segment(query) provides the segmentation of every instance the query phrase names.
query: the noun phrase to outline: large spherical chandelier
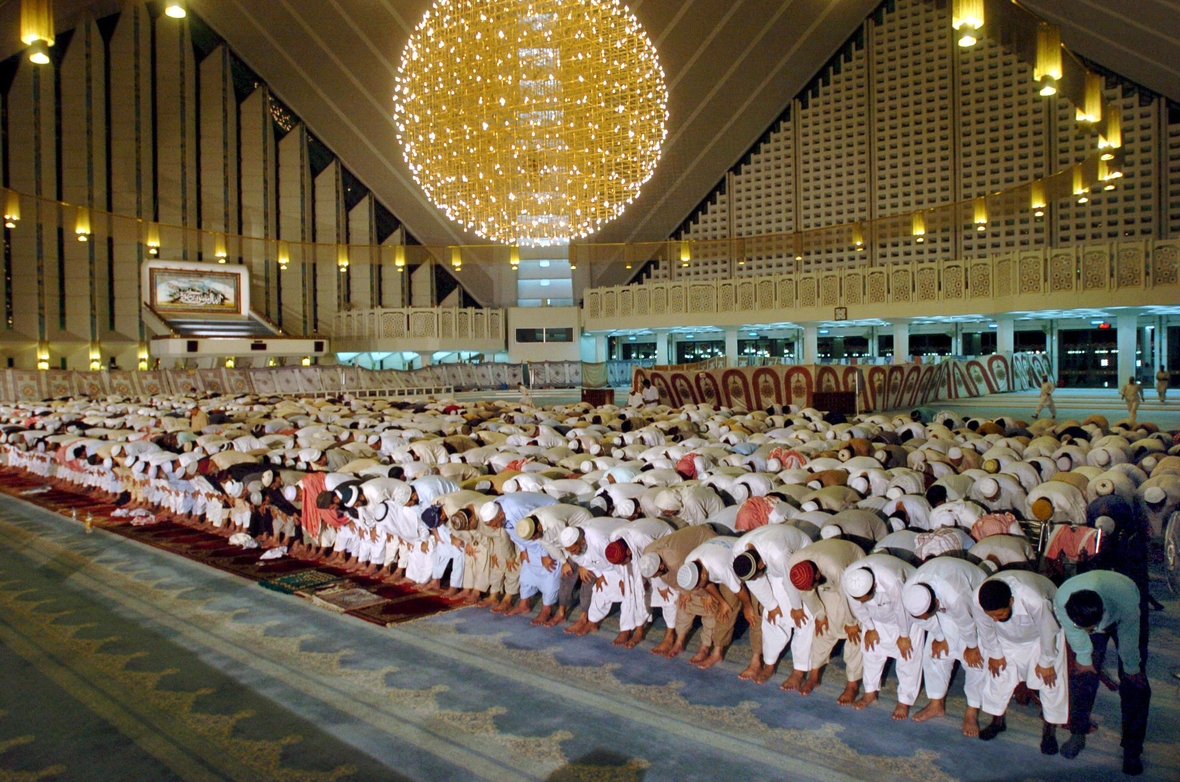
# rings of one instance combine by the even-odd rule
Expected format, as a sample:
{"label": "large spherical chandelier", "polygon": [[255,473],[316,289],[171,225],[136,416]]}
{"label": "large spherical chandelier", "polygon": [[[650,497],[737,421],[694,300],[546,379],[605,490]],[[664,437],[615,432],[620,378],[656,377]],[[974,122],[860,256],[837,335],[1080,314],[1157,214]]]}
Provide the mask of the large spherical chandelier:
{"label": "large spherical chandelier", "polygon": [[408,167],[429,198],[451,219],[484,238],[503,243],[541,246],[559,244],[587,235],[621,214],[654,172],[667,131],[667,87],[655,48],[633,15],[616,0],[435,0],[404,48],[398,71],[395,105],[397,132]]}

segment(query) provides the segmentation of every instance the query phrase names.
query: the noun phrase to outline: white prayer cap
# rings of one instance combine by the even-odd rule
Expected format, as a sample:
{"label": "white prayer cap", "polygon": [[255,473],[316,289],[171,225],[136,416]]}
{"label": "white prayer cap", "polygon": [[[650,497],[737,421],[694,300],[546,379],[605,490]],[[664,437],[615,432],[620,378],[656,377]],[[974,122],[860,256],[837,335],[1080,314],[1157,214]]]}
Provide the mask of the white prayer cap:
{"label": "white prayer cap", "polygon": [[1113,493],[1115,489],[1114,481],[1109,478],[1097,478],[1094,482],[1094,490],[1096,495],[1101,496],[1105,496]]}
{"label": "white prayer cap", "polygon": [[891,486],[886,491],[886,497],[892,500],[903,496],[904,490],[899,486]]}
{"label": "white prayer cap", "polygon": [[615,506],[615,513],[617,518],[629,518],[635,513],[636,505],[635,500],[628,498],[616,501]]}
{"label": "white prayer cap", "polygon": [[662,562],[660,557],[655,553],[645,554],[639,558],[638,563],[641,576],[645,578],[652,578],[658,570]]}
{"label": "white prayer cap", "polygon": [[249,500],[252,505],[261,505],[263,501],[263,497],[261,492],[254,491],[250,493]]}
{"label": "white prayer cap", "polygon": [[494,501],[489,501],[479,507],[478,511],[479,519],[485,523],[490,523],[497,517],[500,511],[500,505]]}
{"label": "white prayer cap", "polygon": [[299,461],[304,462],[309,464],[318,461],[323,455],[319,449],[311,448],[306,448],[299,451],[298,456]]}
{"label": "white prayer cap", "polygon": [[911,582],[904,586],[902,592],[902,599],[904,607],[912,616],[917,617],[923,616],[930,611],[933,604],[933,592],[925,583]]}
{"label": "white prayer cap", "polygon": [[228,496],[236,498],[241,495],[243,488],[242,484],[239,482],[230,480],[230,481],[225,482],[224,487],[225,492]]}
{"label": "white prayer cap", "polygon": [[820,534],[823,539],[831,539],[839,537],[843,535],[843,531],[839,524],[830,524],[822,527]]}
{"label": "white prayer cap", "polygon": [[1104,515],[1097,518],[1094,523],[1094,526],[1102,532],[1102,534],[1109,535],[1115,533],[1117,525],[1115,521],[1109,516]]}
{"label": "white prayer cap", "polygon": [[666,489],[659,492],[655,498],[655,505],[660,511],[674,513],[681,511],[682,506],[681,502],[676,492]]}
{"label": "white prayer cap", "polygon": [[777,458],[769,458],[766,462],[766,471],[769,473],[776,473],[782,470],[782,462]]}
{"label": "white prayer cap", "polygon": [[401,483],[394,487],[391,498],[396,505],[401,506],[407,506],[410,500],[412,492],[412,487],[405,483]]}
{"label": "white prayer cap", "polygon": [[526,516],[516,522],[515,529],[515,534],[523,540],[527,540],[533,537],[536,530],[536,523],[534,519]]}
{"label": "white prayer cap", "polygon": [[1145,501],[1152,504],[1159,504],[1164,502],[1166,498],[1166,493],[1160,486],[1151,486],[1144,490],[1143,496]]}
{"label": "white prayer cap", "polygon": [[996,500],[1000,495],[1000,487],[999,482],[994,478],[989,476],[980,479],[976,484],[981,495],[988,500]]}
{"label": "white prayer cap", "polygon": [[700,578],[700,568],[695,562],[687,562],[680,567],[677,573],[677,584],[681,590],[692,590],[696,588]]}
{"label": "white prayer cap", "polygon": [[283,487],[282,493],[285,499],[289,502],[294,502],[298,495],[299,487],[292,485]]}
{"label": "white prayer cap", "polygon": [[819,504],[813,500],[802,503],[801,510],[806,512],[815,511],[819,510]]}
{"label": "white prayer cap", "polygon": [[947,453],[947,457],[952,460],[961,460],[963,457],[963,451],[958,446],[954,446],[949,449]]}
{"label": "white prayer cap", "polygon": [[844,573],[842,580],[845,593],[848,597],[856,599],[868,595],[873,588],[875,581],[873,574],[868,568],[860,567]]}
{"label": "white prayer cap", "polygon": [[568,526],[561,531],[559,537],[559,541],[564,548],[569,548],[577,545],[582,536],[582,532],[580,528],[576,526]]}

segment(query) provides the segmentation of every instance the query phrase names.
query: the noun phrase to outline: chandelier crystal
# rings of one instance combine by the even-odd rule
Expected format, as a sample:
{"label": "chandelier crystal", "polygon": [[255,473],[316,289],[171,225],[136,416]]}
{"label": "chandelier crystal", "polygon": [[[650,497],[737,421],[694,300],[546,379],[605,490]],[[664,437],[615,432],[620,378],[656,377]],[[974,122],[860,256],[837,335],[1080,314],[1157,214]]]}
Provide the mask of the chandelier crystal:
{"label": "chandelier crystal", "polygon": [[586,236],[620,215],[655,171],[667,131],[667,86],[654,46],[629,9],[614,0],[435,0],[402,51],[395,97],[395,120],[406,163],[428,197],[451,219],[484,238],[508,244],[550,246]]}

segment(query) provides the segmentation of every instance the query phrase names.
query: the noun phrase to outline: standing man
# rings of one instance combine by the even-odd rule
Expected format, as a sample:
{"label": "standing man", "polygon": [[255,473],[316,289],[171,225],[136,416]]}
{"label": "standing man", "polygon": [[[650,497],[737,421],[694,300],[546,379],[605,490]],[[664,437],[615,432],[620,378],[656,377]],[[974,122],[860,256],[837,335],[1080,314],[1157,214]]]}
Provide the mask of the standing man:
{"label": "standing man", "polygon": [[982,704],[982,692],[987,676],[978,640],[977,625],[974,614],[974,594],[987,576],[982,569],[965,559],[951,556],[939,556],[926,561],[906,584],[902,594],[906,609],[926,631],[927,643],[923,651],[922,662],[926,693],[930,702],[913,717],[917,723],[945,715],[945,702],[955,663],[959,662],[964,672],[967,705],[962,728],[963,736],[974,737],[979,735],[978,715]]}
{"label": "standing man", "polygon": [[[657,582],[670,586],[676,583],[678,572],[690,553],[705,541],[717,537],[717,533],[708,525],[699,525],[681,529],[655,540],[644,549],[644,577],[651,579],[653,588],[659,591],[661,587]],[[712,647],[715,634],[724,635],[724,628],[719,628],[712,612],[708,611],[703,601],[691,596],[686,601],[677,596],[676,622],[672,642],[666,637],[652,652],[672,659],[683,652],[688,634],[696,618],[700,617],[702,622],[701,647]],[[732,634],[732,623],[728,633]]]}
{"label": "standing man", "polygon": [[1055,385],[1052,379],[1046,376],[1040,387],[1040,393],[1037,406],[1033,418],[1039,418],[1040,413],[1044,406],[1048,408],[1050,417],[1055,418],[1056,416],[1055,406],[1052,395],[1055,390]]}
{"label": "standing man", "polygon": [[1090,731],[1090,716],[1099,685],[1099,675],[1106,653],[1108,641],[1114,638],[1118,653],[1119,681],[1122,721],[1123,772],[1130,775],[1139,775],[1143,772],[1142,755],[1151,691],[1146,675],[1146,643],[1140,634],[1142,617],[1139,587],[1130,578],[1112,571],[1094,570],[1065,581],[1058,590],[1054,602],[1055,612],[1076,659],[1069,675],[1070,704],[1069,713],[1070,738],[1061,748],[1061,755],[1072,760],[1086,745],[1086,736]]}
{"label": "standing man", "polygon": [[916,568],[889,554],[873,554],[853,564],[844,572],[842,580],[852,613],[857,619],[863,634],[853,642],[862,642],[865,692],[853,705],[855,710],[863,710],[877,700],[886,662],[892,657],[898,678],[898,702],[892,714],[894,720],[906,720],[920,690],[922,671],[922,648],[925,641],[925,632],[905,608],[902,597],[902,590],[906,582],[916,574]]}
{"label": "standing man", "polygon": [[646,379],[643,382],[642,396],[645,406],[649,408],[658,406],[660,402],[660,395],[658,389],[653,387],[650,380]]}
{"label": "standing man", "polygon": [[731,641],[739,607],[750,626],[751,663],[738,677],[742,679],[750,679],[763,670],[761,627],[758,611],[743,583],[736,576],[733,566],[733,549],[737,539],[729,536],[717,536],[704,542],[687,555],[684,563],[677,573],[677,584],[681,592],[681,600],[683,605],[692,600],[699,600],[714,618],[715,627],[710,644],[706,644],[702,633],[702,647],[689,662],[704,670],[721,662]]}
{"label": "standing man", "polygon": [[1137,415],[1137,411],[1140,403],[1144,398],[1143,391],[1141,385],[1137,383],[1133,376],[1129,378],[1127,384],[1119,391],[1127,407],[1129,415],[1129,420],[1132,426],[1136,423]]}
{"label": "standing man", "polygon": [[1057,590],[1049,579],[1033,572],[1011,570],[1001,572],[985,580],[976,592],[978,630],[991,676],[983,689],[982,710],[994,716],[992,722],[980,731],[980,740],[990,741],[1006,729],[1005,712],[1019,682],[1040,691],[1043,725],[1041,752],[1047,755],[1057,754],[1056,726],[1066,724],[1069,715],[1066,676],[1066,653],[1064,633],[1055,618],[1053,601]]}
{"label": "standing man", "polygon": [[1166,395],[1170,379],[1170,374],[1162,364],[1155,375],[1155,386],[1161,404],[1166,403]]}

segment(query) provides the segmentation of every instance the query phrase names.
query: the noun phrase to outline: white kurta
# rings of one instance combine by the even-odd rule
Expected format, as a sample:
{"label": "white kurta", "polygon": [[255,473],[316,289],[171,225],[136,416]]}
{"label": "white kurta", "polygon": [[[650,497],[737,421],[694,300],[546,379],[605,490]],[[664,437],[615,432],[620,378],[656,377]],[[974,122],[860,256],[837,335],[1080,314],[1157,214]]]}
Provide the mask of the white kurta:
{"label": "white kurta", "polygon": [[[866,694],[879,691],[884,668],[888,659],[894,659],[898,680],[898,703],[911,706],[919,694],[922,671],[922,649],[925,639],[925,631],[914,622],[902,603],[901,591],[904,585],[916,572],[914,568],[898,558],[885,554],[873,554],[850,566],[846,573],[854,569],[867,568],[872,571],[875,582],[874,596],[865,602],[849,598],[849,606],[862,628],[864,677],[863,681]],[[904,659],[897,641],[903,636],[909,637],[913,651],[909,659]],[[865,636],[870,631],[876,631],[879,639],[871,650],[865,643]]]}
{"label": "white kurta", "polygon": [[[925,630],[927,642],[923,650],[922,664],[927,696],[931,699],[941,699],[946,697],[956,660],[962,665],[965,678],[965,693],[968,706],[979,709],[987,675],[986,662],[979,668],[969,667],[964,658],[965,649],[979,646],[975,612],[974,594],[987,575],[982,569],[962,558],[941,556],[931,559],[920,566],[907,584],[919,583],[928,586],[933,592],[938,604],[937,612],[927,620],[914,619]],[[932,644],[937,641],[946,641],[949,650],[943,657],[935,658],[932,653]]]}

